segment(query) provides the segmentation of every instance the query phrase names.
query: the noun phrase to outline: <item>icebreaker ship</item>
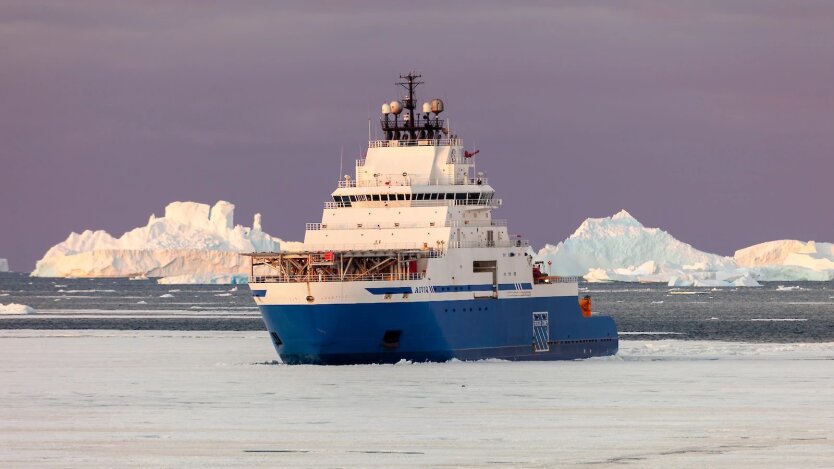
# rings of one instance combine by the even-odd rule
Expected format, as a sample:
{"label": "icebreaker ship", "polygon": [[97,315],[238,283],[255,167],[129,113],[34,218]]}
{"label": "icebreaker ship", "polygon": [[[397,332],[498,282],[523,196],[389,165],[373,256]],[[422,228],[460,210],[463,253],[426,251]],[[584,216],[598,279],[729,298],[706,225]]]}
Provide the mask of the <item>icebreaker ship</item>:
{"label": "icebreaker ship", "polygon": [[301,250],[251,253],[250,287],[281,361],[290,364],[348,364],[487,359],[526,360],[578,359],[617,353],[618,337],[614,319],[579,309],[577,277],[548,276],[545,266],[533,262],[527,242],[509,234],[506,221],[491,216],[501,204],[487,178],[475,170],[475,153],[464,150],[463,140],[450,133],[440,98],[423,103],[418,113],[415,91],[421,76],[412,72],[400,77],[405,97],[382,105],[382,140],[370,140],[366,156],[356,161],[354,175],[345,175],[324,207],[321,222],[308,223]]}

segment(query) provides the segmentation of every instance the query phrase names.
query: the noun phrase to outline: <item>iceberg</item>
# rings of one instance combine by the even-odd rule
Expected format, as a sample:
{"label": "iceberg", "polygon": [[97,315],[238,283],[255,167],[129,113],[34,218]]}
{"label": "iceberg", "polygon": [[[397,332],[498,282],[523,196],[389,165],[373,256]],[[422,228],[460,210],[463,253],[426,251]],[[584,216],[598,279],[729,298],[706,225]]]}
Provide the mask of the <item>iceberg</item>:
{"label": "iceberg", "polygon": [[759,281],[834,281],[834,244],[812,241],[782,240],[766,242],[738,250],[732,258],[700,251],[658,228],[647,228],[624,209],[611,217],[586,219],[570,237],[556,245],[548,244],[536,254],[535,259],[545,262],[551,275],[570,276],[582,276],[589,282],[638,282],[665,283],[673,287],[739,287],[760,286]]}
{"label": "iceberg", "polygon": [[636,282],[667,283],[672,286],[754,286],[759,284],[746,270],[739,269],[733,258],[703,252],[677,239],[662,229],[646,227],[625,210],[621,211],[611,217],[586,219],[568,239],[554,246],[549,244],[538,252],[536,259],[547,263],[551,275],[568,276],[583,276],[588,282]]}
{"label": "iceberg", "polygon": [[133,229],[116,238],[102,230],[70,234],[66,240],[50,248],[38,263],[31,275],[43,277],[171,277],[193,275],[211,275],[216,276],[245,275],[248,271],[248,260],[238,253],[245,252],[279,250],[283,241],[262,231],[260,214],[255,215],[252,228],[234,224],[234,205],[225,201],[219,201],[212,206],[194,202],[173,202],[167,205],[163,218],[151,215],[146,225]]}
{"label": "iceberg", "polygon": [[828,243],[811,241],[805,242],[794,240],[775,240],[754,245],[736,251],[734,257],[738,265],[750,269],[758,279],[765,281],[827,281],[834,280],[834,243]]}
{"label": "iceberg", "polygon": [[9,271],[9,267],[8,260],[4,258],[0,258],[0,272],[7,272]]}

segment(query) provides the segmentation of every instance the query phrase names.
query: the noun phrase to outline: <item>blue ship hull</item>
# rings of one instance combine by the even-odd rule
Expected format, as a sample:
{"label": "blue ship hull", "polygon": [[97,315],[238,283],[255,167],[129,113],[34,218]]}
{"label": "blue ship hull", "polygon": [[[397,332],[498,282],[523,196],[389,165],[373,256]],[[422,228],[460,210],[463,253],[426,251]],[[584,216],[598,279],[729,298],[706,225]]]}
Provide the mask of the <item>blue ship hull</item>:
{"label": "blue ship hull", "polygon": [[618,338],[614,320],[606,316],[582,317],[576,297],[564,297],[488,299],[449,301],[303,305],[261,305],[260,310],[275,347],[283,362],[289,364],[325,364],[329,365],[391,363],[406,360],[418,362],[431,361],[496,359],[513,360],[569,360],[617,354]]}

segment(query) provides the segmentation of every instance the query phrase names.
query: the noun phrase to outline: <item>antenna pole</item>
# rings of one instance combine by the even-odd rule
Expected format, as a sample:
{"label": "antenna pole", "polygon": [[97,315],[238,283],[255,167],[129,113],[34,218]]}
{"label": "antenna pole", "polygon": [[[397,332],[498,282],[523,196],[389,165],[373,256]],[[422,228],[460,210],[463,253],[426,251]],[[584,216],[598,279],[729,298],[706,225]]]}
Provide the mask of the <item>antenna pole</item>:
{"label": "antenna pole", "polygon": [[413,71],[405,75],[400,75],[400,78],[406,81],[396,83],[404,87],[407,91],[406,97],[403,101],[403,106],[408,112],[409,121],[407,125],[411,138],[416,138],[414,115],[416,97],[414,91],[417,85],[424,83],[418,80],[422,76]]}

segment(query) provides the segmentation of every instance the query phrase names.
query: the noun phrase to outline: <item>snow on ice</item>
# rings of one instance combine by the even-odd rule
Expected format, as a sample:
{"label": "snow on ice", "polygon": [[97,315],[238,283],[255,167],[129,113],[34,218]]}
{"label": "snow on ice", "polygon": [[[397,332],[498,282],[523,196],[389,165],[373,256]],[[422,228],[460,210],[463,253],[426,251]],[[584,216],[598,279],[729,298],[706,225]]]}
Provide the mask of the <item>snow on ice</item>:
{"label": "snow on ice", "polygon": [[233,224],[234,204],[220,200],[213,206],[192,202],[173,202],[166,207],[164,218],[151,215],[146,225],[132,230],[117,238],[102,230],[73,233],[63,242],[51,248],[37,264],[31,275],[49,277],[158,277],[196,275],[230,276],[244,274],[248,271],[246,258],[238,255],[242,252],[278,250],[283,241],[261,231],[260,214],[256,214],[251,228]]}

